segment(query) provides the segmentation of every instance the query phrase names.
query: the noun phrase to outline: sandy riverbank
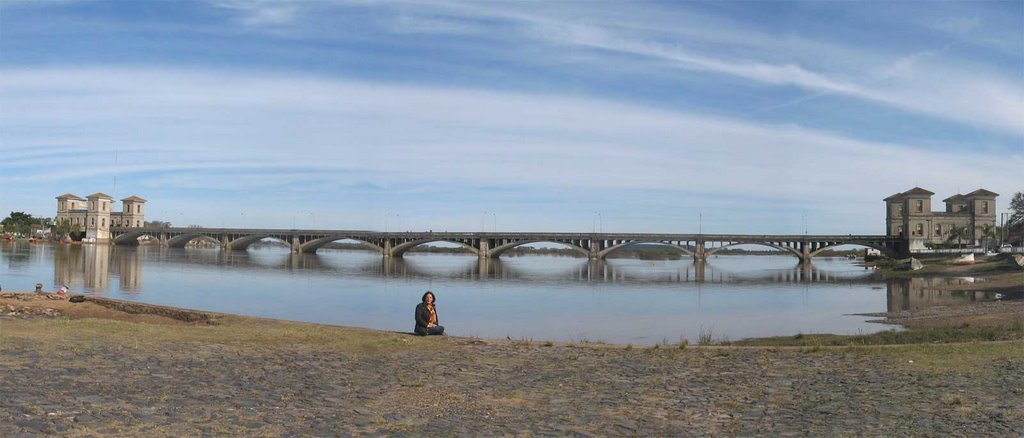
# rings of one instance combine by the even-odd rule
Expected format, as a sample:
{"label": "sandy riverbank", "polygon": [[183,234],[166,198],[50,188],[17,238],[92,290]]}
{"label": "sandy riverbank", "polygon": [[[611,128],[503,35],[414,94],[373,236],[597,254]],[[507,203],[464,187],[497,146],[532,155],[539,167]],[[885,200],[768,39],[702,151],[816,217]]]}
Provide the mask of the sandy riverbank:
{"label": "sandy riverbank", "polygon": [[1021,435],[1024,431],[1024,341],[893,346],[785,347],[661,346],[650,348],[610,345],[518,342],[449,337],[423,338],[397,333],[202,313],[185,322],[160,309],[153,314],[130,313],[93,302],[76,304],[37,297],[0,298],[0,306],[18,307],[18,315],[0,317],[0,435],[56,433],[71,435],[334,435],[394,433],[418,434],[625,435],[787,434],[842,435],[914,434],[933,435]]}

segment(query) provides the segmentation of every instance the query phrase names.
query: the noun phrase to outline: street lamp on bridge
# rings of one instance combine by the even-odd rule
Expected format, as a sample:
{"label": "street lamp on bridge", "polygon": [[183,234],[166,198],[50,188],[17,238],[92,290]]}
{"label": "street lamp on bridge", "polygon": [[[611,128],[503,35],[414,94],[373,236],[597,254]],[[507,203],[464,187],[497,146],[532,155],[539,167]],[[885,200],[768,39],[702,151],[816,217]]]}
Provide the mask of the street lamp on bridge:
{"label": "street lamp on bridge", "polygon": [[389,230],[389,222],[391,217],[395,217],[397,223],[397,219],[401,216],[397,213],[386,212],[385,214],[384,225],[384,230],[386,234]]}

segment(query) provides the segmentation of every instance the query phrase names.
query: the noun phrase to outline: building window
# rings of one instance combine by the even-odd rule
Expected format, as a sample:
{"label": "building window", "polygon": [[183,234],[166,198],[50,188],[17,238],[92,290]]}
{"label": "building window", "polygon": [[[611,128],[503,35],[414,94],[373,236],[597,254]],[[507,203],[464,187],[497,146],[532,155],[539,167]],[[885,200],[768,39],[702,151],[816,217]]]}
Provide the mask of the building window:
{"label": "building window", "polygon": [[136,213],[140,213],[141,211],[141,205],[136,205]]}
{"label": "building window", "polygon": [[923,225],[922,223],[918,223],[916,229],[915,235],[919,236],[923,236]]}
{"label": "building window", "polygon": [[942,236],[942,228],[941,224],[937,224],[935,228],[935,232],[936,236]]}
{"label": "building window", "polygon": [[904,227],[901,226],[897,227],[897,235],[903,236],[903,228]]}
{"label": "building window", "polygon": [[987,201],[983,201],[982,206],[982,212],[983,214],[987,214],[989,212],[988,205]]}
{"label": "building window", "polygon": [[91,225],[95,225],[95,218],[91,218],[91,222],[90,220]]}
{"label": "building window", "polygon": [[106,227],[105,218],[101,218],[101,227]]}
{"label": "building window", "polygon": [[136,227],[141,227],[140,221],[138,219],[136,222]]}
{"label": "building window", "polygon": [[917,200],[916,209],[917,212],[919,213],[923,212],[923,200]]}

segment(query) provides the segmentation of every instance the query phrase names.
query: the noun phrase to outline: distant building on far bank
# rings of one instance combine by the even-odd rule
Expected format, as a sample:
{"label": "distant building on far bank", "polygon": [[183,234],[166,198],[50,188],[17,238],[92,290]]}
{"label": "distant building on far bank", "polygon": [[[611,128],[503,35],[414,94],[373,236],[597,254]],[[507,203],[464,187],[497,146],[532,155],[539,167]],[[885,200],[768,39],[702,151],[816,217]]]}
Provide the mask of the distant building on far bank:
{"label": "distant building on far bank", "polygon": [[92,242],[103,242],[110,240],[110,227],[129,227],[136,228],[143,227],[145,223],[145,199],[136,196],[132,196],[122,199],[122,212],[113,212],[112,197],[103,193],[98,192],[84,198],[68,193],[57,197],[57,215],[54,221],[68,220],[72,224],[80,225],[85,232],[85,241]]}
{"label": "distant building on far bank", "polygon": [[887,197],[883,200],[886,204],[886,235],[891,236],[902,236],[910,239],[910,249],[924,249],[926,243],[943,243],[948,241],[951,230],[955,227],[965,227],[970,231],[968,237],[964,239],[963,244],[975,245],[983,238],[982,229],[984,225],[996,226],[996,206],[995,199],[999,194],[983,189],[979,189],[965,195],[957,194],[943,200],[946,205],[945,211],[931,212],[931,197],[935,193],[916,186],[910,190]]}

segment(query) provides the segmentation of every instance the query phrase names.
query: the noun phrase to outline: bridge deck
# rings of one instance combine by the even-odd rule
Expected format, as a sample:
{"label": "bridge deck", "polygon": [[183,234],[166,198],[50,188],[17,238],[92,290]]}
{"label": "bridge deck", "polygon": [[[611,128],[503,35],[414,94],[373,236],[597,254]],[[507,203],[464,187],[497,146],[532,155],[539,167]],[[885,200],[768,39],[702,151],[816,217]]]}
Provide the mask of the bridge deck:
{"label": "bridge deck", "polygon": [[551,232],[466,232],[440,231],[406,231],[340,230],[306,229],[245,229],[241,228],[149,227],[137,228],[111,227],[111,232],[139,232],[143,234],[157,234],[162,233],[207,235],[218,234],[251,235],[310,235],[367,236],[377,237],[394,236],[415,236],[425,238],[543,238],[550,237],[565,239],[646,240],[682,241],[687,240],[719,241],[742,240],[773,241],[832,241],[885,240],[898,241],[899,237],[880,235],[870,235],[836,234],[817,235],[799,234],[795,235],[751,234],[670,233],[623,233],[619,232],[581,233]]}

